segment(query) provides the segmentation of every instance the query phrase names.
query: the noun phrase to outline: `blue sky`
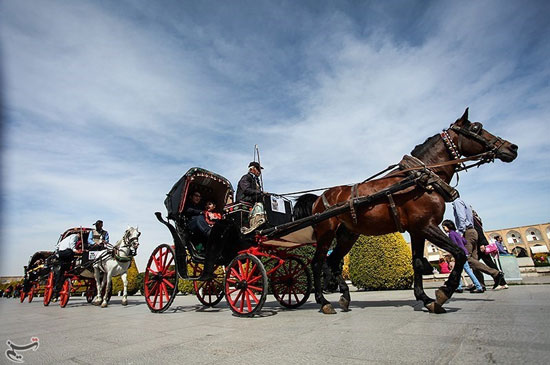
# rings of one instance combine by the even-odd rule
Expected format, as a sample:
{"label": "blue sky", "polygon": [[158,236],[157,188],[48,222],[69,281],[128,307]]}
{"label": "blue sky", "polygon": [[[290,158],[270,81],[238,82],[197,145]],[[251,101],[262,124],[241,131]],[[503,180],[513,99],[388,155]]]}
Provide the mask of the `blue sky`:
{"label": "blue sky", "polygon": [[470,120],[483,122],[486,129],[519,145],[519,158],[511,164],[498,162],[460,174],[460,194],[480,213],[488,230],[549,222],[549,192],[550,38],[550,3],[543,1],[416,1],[400,2],[358,1],[184,1],[3,1],[0,6],[0,34],[3,111],[2,169],[2,210],[0,275],[19,275],[33,251],[53,249],[60,232],[71,226],[88,226],[102,218],[114,241],[121,237],[127,225],[138,225],[143,233],[137,263],[141,271],[156,244],[170,242],[169,232],[152,216],[155,211],[164,211],[163,199],[173,184],[191,166],[200,166],[220,174],[236,183],[252,157],[254,143],[260,146],[266,190],[278,193],[357,182],[398,161],[415,146],[455,121],[470,106]]}

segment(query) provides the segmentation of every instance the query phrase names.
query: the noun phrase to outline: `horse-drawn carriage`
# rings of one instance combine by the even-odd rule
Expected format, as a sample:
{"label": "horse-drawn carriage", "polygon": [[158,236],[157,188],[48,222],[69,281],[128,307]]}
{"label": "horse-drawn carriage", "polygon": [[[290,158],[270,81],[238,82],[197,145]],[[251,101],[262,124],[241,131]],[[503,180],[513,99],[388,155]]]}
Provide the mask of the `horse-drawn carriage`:
{"label": "horse-drawn carriage", "polygon": [[34,295],[43,294],[45,286],[44,286],[50,272],[50,268],[48,265],[50,258],[54,253],[53,251],[38,251],[30,257],[28,265],[24,266],[24,274],[23,287],[20,294],[20,301],[23,302],[27,297],[29,303],[33,301]]}
{"label": "horse-drawn carriage", "polygon": [[[415,297],[431,312],[444,313],[443,304],[450,298],[457,287],[466,257],[463,251],[448,238],[438,226],[443,218],[446,203],[458,197],[457,191],[449,185],[454,173],[498,159],[511,163],[517,156],[517,146],[486,131],[481,123],[469,121],[467,108],[464,114],[447,128],[415,147],[410,156],[405,156],[400,162],[360,183],[329,188],[319,197],[308,197],[309,210],[306,215],[292,220],[286,210],[275,225],[264,227],[245,234],[240,230],[248,209],[230,203],[233,192],[230,182],[220,176],[198,168],[192,169],[177,182],[169,193],[165,203],[168,212],[167,221],[157,211],[156,218],[170,229],[174,244],[157,246],[150,258],[144,280],[146,301],[152,312],[162,312],[170,306],[177,292],[178,277],[189,278],[187,264],[191,264],[194,280],[199,276],[204,257],[199,248],[198,241],[189,230],[183,212],[190,189],[198,189],[225,208],[225,217],[212,228],[208,245],[222,239],[224,251],[217,263],[225,267],[225,271],[209,282],[195,284],[199,298],[205,305],[215,305],[225,295],[232,311],[238,315],[253,315],[261,309],[267,292],[267,275],[275,283],[273,292],[282,305],[296,307],[304,303],[310,295],[311,281],[306,263],[291,253],[294,248],[301,245],[313,244],[315,236],[318,240],[312,263],[315,298],[324,313],[335,313],[334,309],[322,294],[321,275],[328,250],[335,238],[337,243],[327,261],[329,269],[337,276],[341,297],[339,303],[344,310],[348,310],[350,301],[349,290],[339,271],[339,263],[361,234],[380,235],[398,231],[410,233],[413,259]],[[436,290],[435,300],[426,295],[422,287],[423,251],[426,239],[455,256],[456,264],[445,284]],[[278,264],[267,272],[260,258],[275,260]],[[467,167],[463,163],[467,161],[478,161]],[[265,200],[266,209],[271,205]]]}
{"label": "horse-drawn carriage", "polygon": [[[78,235],[78,241],[77,250],[71,263],[67,263],[68,267],[63,276],[59,278],[63,283],[59,292],[59,303],[62,308],[66,306],[69,300],[70,296],[80,290],[84,289],[85,295],[88,302],[90,304],[97,292],[93,271],[91,268],[91,261],[94,257],[94,253],[90,254],[86,249],[89,235],[93,228],[78,227],[76,228],[71,228],[62,233],[58,239],[58,243],[72,235]],[[49,271],[44,289],[44,293],[43,302],[45,306],[49,305],[55,291],[55,267],[58,263],[56,256],[50,256],[49,265]]]}
{"label": "horse-drawn carriage", "polygon": [[[62,277],[58,278],[63,282],[60,292],[58,293],[60,306],[65,307],[69,300],[70,296],[80,290],[84,292],[88,302],[90,304],[97,293],[97,289],[91,264],[95,258],[96,252],[90,252],[86,251],[88,236],[93,229],[82,227],[77,227],[68,229],[61,234],[57,243],[72,235],[78,235],[78,246],[72,262],[66,263],[67,269]],[[27,266],[24,267],[25,274],[21,296],[20,297],[22,303],[26,297],[30,303],[36,294],[43,294],[43,306],[48,306],[53,298],[55,287],[55,273],[56,267],[60,264],[59,259],[53,251],[39,251],[32,255]]]}
{"label": "horse-drawn carriage", "polygon": [[[43,306],[48,306],[54,297],[57,281],[62,284],[57,294],[61,308],[65,307],[71,295],[78,293],[84,294],[88,303],[101,304],[104,308],[110,300],[112,293],[111,277],[116,276],[122,276],[124,288],[122,304],[127,305],[127,285],[126,274],[132,259],[137,253],[140,233],[138,229],[133,227],[128,227],[123,236],[114,246],[107,243],[97,245],[92,248],[88,247],[88,238],[93,230],[92,228],[79,227],[68,229],[61,234],[57,242],[57,246],[64,240],[76,235],[74,254],[70,261],[60,259],[59,255],[51,251],[39,251],[32,255],[28,265],[24,267],[25,273],[21,298],[22,303],[27,296],[31,302],[35,294],[43,294]],[[99,284],[96,280],[96,275],[101,279]],[[102,296],[97,296],[99,290]]]}
{"label": "horse-drawn carriage", "polygon": [[[174,245],[161,244],[152,253],[148,263],[144,279],[144,290],[147,304],[152,312],[162,312],[169,308],[178,291],[178,278],[194,280],[194,288],[199,301],[206,306],[213,306],[220,302],[224,295],[232,311],[239,316],[251,316],[261,310],[268,292],[268,277],[271,284],[271,291],[280,304],[289,308],[299,307],[307,301],[311,290],[311,277],[307,262],[295,251],[299,247],[313,243],[311,229],[291,237],[258,235],[256,230],[247,234],[248,216],[252,206],[242,203],[233,203],[233,189],[231,183],[224,177],[200,168],[191,168],[173,187],[167,195],[165,202],[168,214],[166,221],[158,211],[156,218],[170,230]],[[218,267],[212,280],[202,281],[196,280],[202,272],[205,259],[206,238],[188,228],[188,218],[183,214],[189,193],[199,191],[201,195],[223,209],[223,220],[215,225],[211,237],[222,238],[228,243],[223,245],[222,252],[216,263]],[[262,227],[292,221],[291,206],[288,200],[274,196],[265,195],[263,200],[267,221]]]}

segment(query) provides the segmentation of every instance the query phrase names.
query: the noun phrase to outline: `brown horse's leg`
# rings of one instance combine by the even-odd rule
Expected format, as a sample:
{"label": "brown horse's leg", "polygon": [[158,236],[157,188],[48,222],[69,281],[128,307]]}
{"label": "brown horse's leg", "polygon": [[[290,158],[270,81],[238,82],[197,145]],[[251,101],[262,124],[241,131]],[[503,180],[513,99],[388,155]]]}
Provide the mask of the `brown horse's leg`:
{"label": "brown horse's leg", "polygon": [[438,303],[429,297],[428,297],[423,288],[423,271],[424,267],[422,259],[424,256],[424,252],[425,238],[420,234],[411,233],[412,262],[414,273],[414,292],[416,299],[422,301],[425,307],[432,313],[444,313],[445,311]]}
{"label": "brown horse's leg", "polygon": [[443,231],[436,225],[432,223],[432,225],[427,226],[423,232],[428,240],[440,248],[450,253],[455,259],[455,266],[453,269],[444,285],[436,290],[436,301],[439,305],[443,305],[452,295],[458,286],[463,267],[466,260],[466,255],[463,250],[453,243]]}
{"label": "brown horse's leg", "polygon": [[335,314],[336,312],[328,300],[323,296],[321,280],[322,267],[326,259],[326,254],[334,236],[333,231],[327,231],[318,238],[317,247],[315,254],[312,261],[312,268],[314,285],[315,295],[315,299],[318,304],[321,304],[321,311],[325,314]]}
{"label": "brown horse's leg", "polygon": [[345,311],[349,311],[349,305],[351,300],[348,286],[342,275],[341,261],[344,257],[351,249],[354,244],[358,239],[359,235],[351,232],[344,226],[341,224],[336,233],[336,239],[337,243],[327,261],[333,275],[336,277],[341,295],[339,302],[340,307]]}

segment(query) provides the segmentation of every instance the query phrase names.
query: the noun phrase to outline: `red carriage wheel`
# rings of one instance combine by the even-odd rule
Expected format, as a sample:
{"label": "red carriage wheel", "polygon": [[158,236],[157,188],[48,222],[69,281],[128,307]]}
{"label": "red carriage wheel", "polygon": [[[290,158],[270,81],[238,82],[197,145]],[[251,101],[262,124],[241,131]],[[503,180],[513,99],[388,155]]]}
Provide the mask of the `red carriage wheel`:
{"label": "red carriage wheel", "polygon": [[33,299],[35,291],[35,286],[33,285],[30,290],[27,296],[28,298],[28,302],[31,303]]}
{"label": "red carriage wheel", "polygon": [[20,302],[23,303],[25,299],[26,294],[25,292],[21,290],[20,293]]}
{"label": "red carriage wheel", "polygon": [[68,302],[70,297],[71,287],[71,279],[67,278],[64,282],[61,290],[59,293],[59,299],[60,307],[63,308],[67,305]]}
{"label": "red carriage wheel", "polygon": [[309,269],[305,263],[300,259],[296,257],[288,257],[285,261],[270,277],[272,292],[279,303],[285,307],[290,308],[297,308],[307,302],[312,288],[312,282]]}
{"label": "red carriage wheel", "polygon": [[44,306],[48,306],[49,305],[52,298],[54,287],[54,275],[53,271],[51,271],[48,276],[45,288],[44,289],[44,293],[43,302]]}
{"label": "red carriage wheel", "polygon": [[176,262],[174,249],[170,246],[166,244],[161,244],[155,249],[151,255],[147,265],[144,277],[144,290],[146,302],[149,308],[152,312],[159,313],[164,311],[170,307],[177,293],[178,287],[178,274],[176,268]]}
{"label": "red carriage wheel", "polygon": [[[195,292],[197,297],[201,303],[205,306],[212,307],[219,303],[222,299],[224,295],[223,274],[217,273],[218,269],[216,266],[214,269],[214,274],[215,278],[211,280],[205,281],[194,281],[193,283]],[[203,266],[197,264],[193,264],[193,276],[196,277],[200,276],[202,274]]]}
{"label": "red carriage wheel", "polygon": [[260,260],[255,256],[248,254],[242,254],[233,259],[227,268],[225,276],[225,295],[231,309],[237,316],[252,316],[261,310],[266,299],[268,282],[266,272],[264,267]]}

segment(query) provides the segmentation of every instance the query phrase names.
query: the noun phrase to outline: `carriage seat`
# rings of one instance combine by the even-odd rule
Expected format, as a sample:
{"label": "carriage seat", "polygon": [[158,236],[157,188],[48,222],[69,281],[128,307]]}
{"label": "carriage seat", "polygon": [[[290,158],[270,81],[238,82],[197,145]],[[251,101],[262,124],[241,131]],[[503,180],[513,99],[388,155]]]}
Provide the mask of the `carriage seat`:
{"label": "carriage seat", "polygon": [[226,217],[232,220],[240,227],[244,227],[248,226],[248,219],[250,211],[253,206],[251,203],[245,202],[237,202],[230,204],[226,205],[223,209]]}

